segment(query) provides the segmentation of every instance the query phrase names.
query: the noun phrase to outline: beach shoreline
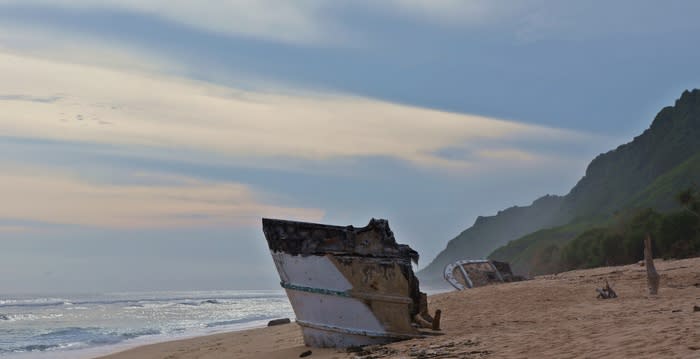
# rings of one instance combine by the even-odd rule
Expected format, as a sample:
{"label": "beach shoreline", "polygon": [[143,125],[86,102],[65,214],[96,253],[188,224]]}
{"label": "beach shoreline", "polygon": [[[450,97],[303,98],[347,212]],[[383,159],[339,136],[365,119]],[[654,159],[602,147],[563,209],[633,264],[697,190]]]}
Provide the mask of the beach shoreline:
{"label": "beach shoreline", "polygon": [[294,313],[283,290],[192,290],[187,291],[157,291],[98,293],[52,293],[3,295],[0,299],[0,358],[27,359],[85,359],[150,344],[266,326],[270,319],[292,317]]}
{"label": "beach shoreline", "polygon": [[[139,337],[118,343],[107,345],[89,347],[80,349],[13,353],[7,358],[18,359],[88,359],[106,356],[121,352],[153,345],[165,344],[173,342],[190,340],[198,338],[205,338],[222,334],[229,334],[267,327],[268,320],[257,320],[224,327],[204,329],[199,331],[191,331],[186,333],[176,334],[159,334]],[[1,354],[0,358],[5,358]]]}
{"label": "beach shoreline", "polygon": [[165,335],[165,334],[135,338],[131,340],[108,346],[103,346],[83,349],[77,352],[66,351],[52,353],[58,355],[55,359],[86,359],[99,358],[119,353],[152,345],[168,344],[174,342],[185,341],[200,338],[205,338],[225,334],[230,334],[264,328],[267,326],[268,320],[261,320],[238,324],[225,328],[210,329],[205,331],[196,331],[178,335]]}
{"label": "beach shoreline", "polygon": [[[305,348],[299,327],[293,323],[284,325],[225,333],[141,346],[97,358],[104,359],[139,359],[162,358],[176,359],[263,358],[293,358],[308,350],[313,351],[309,358],[336,359],[370,355],[374,358],[431,357],[499,358],[554,357],[668,357],[687,358],[700,356],[700,312],[694,312],[694,305],[700,305],[700,258],[655,262],[662,279],[660,295],[650,296],[647,289],[645,268],[637,265],[588,269],[543,276],[528,281],[489,286],[465,291],[432,295],[429,299],[431,308],[443,310],[443,326],[442,335],[367,348],[365,353],[350,353],[340,349]],[[597,299],[595,289],[603,286],[607,280],[620,297],[607,300]]]}

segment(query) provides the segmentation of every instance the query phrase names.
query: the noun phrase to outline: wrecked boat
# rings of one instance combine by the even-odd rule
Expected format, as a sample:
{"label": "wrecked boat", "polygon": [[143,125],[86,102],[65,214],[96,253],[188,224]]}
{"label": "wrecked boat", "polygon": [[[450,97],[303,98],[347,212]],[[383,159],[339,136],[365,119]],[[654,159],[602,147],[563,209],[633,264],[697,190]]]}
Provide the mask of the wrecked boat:
{"label": "wrecked boat", "polygon": [[513,275],[509,263],[484,259],[478,260],[461,260],[448,264],[444,270],[444,276],[445,280],[458,290],[461,290],[493,284],[507,282],[518,281],[523,279],[522,277]]}
{"label": "wrecked boat", "polygon": [[439,325],[439,312],[434,319],[427,310],[427,296],[419,290],[418,280],[414,274],[411,263],[418,260],[419,254],[407,245],[397,244],[386,220],[372,219],[366,227],[338,226],[263,218],[262,223],[265,236],[283,287],[290,301],[296,316],[296,321],[301,327],[306,345],[316,347],[347,347],[380,344],[423,336],[419,328],[429,327],[437,330]]}

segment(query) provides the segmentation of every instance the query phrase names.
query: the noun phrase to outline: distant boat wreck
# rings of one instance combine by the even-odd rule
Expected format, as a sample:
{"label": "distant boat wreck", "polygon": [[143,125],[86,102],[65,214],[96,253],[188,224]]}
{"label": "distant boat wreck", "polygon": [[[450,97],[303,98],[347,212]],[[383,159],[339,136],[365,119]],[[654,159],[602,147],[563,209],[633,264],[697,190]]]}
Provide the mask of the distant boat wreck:
{"label": "distant boat wreck", "polygon": [[444,276],[445,280],[458,290],[461,290],[493,284],[507,282],[519,281],[525,279],[521,276],[513,275],[509,263],[484,259],[482,260],[459,260],[447,265],[444,270]]}
{"label": "distant boat wreck", "polygon": [[422,336],[421,328],[439,329],[439,312],[434,319],[427,312],[427,296],[419,290],[419,283],[413,272],[411,262],[417,262],[419,254],[407,245],[397,244],[386,220],[372,219],[366,227],[338,226],[263,218],[262,223],[265,236],[280,278],[297,318],[296,322],[301,326],[306,345],[316,347],[346,347],[379,344]]}

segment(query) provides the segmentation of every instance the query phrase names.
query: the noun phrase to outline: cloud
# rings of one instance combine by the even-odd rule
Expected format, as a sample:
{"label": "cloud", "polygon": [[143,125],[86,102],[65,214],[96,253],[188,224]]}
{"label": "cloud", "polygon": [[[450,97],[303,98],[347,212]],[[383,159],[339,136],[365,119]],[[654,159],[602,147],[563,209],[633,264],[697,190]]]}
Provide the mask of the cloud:
{"label": "cloud", "polygon": [[397,12],[410,16],[415,19],[440,25],[459,26],[484,26],[500,32],[512,33],[519,37],[535,36],[543,38],[579,38],[592,35],[608,36],[612,33],[645,32],[651,29],[691,29],[686,21],[669,21],[691,17],[698,8],[697,3],[692,1],[681,1],[675,6],[659,7],[658,2],[649,0],[607,1],[597,0],[582,2],[565,2],[557,0],[532,0],[510,1],[478,0],[435,0],[431,1],[413,0],[388,0],[383,2],[371,1],[374,6],[383,8],[386,13]]}
{"label": "cloud", "polygon": [[153,0],[146,1],[138,0],[104,0],[98,1],[82,0],[0,0],[0,4],[25,5],[38,5],[74,9],[117,10],[137,12],[162,18],[196,28],[216,33],[240,35],[285,42],[302,43],[318,42],[326,38],[330,25],[326,23],[322,9],[329,3],[321,0],[298,0],[294,1],[280,0],[210,0],[188,1]]}
{"label": "cloud", "polygon": [[26,101],[31,102],[48,103],[52,103],[57,101],[61,99],[61,96],[39,97],[35,97],[27,95],[5,94],[7,95],[0,94],[0,101]]}
{"label": "cloud", "polygon": [[[11,23],[0,22],[0,53],[14,54],[57,62],[91,65],[143,73],[182,73],[186,71],[184,67],[171,59],[158,55],[146,48],[140,47],[132,43],[112,41],[108,41],[84,32],[53,28],[41,23]],[[21,94],[6,94],[13,96],[23,96],[31,98]]]}
{"label": "cloud", "polygon": [[431,1],[411,0],[392,0],[384,1],[362,0],[347,1],[327,0],[202,0],[194,2],[159,0],[0,0],[0,5],[39,5],[49,8],[106,11],[130,11],[161,18],[191,27],[214,33],[250,37],[287,43],[306,44],[321,43],[335,45],[352,37],[353,29],[350,25],[342,26],[343,15],[347,14],[347,9],[352,9],[358,13],[366,12],[379,13],[389,17],[406,16],[422,21],[450,25],[479,25],[505,19],[532,5],[543,1],[538,0],[526,2],[508,3],[483,0],[435,0]]}
{"label": "cloud", "polygon": [[0,233],[13,233],[26,232],[30,230],[30,228],[21,226],[4,225],[0,225]]}
{"label": "cloud", "polygon": [[510,2],[487,0],[434,0],[430,1],[414,0],[389,0],[383,2],[367,1],[375,6],[382,7],[387,12],[398,12],[412,17],[416,19],[446,25],[484,25],[510,18],[527,8],[532,8],[543,0]]}
{"label": "cloud", "polygon": [[[0,93],[14,94],[15,100],[6,97],[0,117],[0,130],[3,135],[10,136],[123,145],[134,145],[209,152],[239,158],[275,159],[331,160],[335,158],[386,157],[406,161],[423,167],[470,167],[481,158],[492,163],[522,160],[527,148],[517,148],[520,154],[509,157],[503,149],[513,150],[511,143],[526,140],[558,143],[589,141],[590,136],[569,131],[478,116],[445,112],[338,94],[332,95],[298,92],[294,94],[246,91],[172,77],[54,61],[0,52]],[[473,143],[498,155],[472,156],[471,160],[445,158],[435,153],[444,148],[474,147]],[[53,102],[27,102],[22,98],[58,98]],[[537,154],[531,153],[529,158],[537,158]]]}
{"label": "cloud", "polygon": [[[150,184],[120,185],[88,182],[70,173],[4,163],[0,179],[0,194],[7,205],[0,208],[0,217],[51,224],[62,224],[112,228],[163,228],[225,226],[257,226],[261,217],[295,218],[301,220],[318,221],[323,218],[323,211],[311,208],[298,208],[272,204],[261,201],[263,195],[242,184],[205,181],[183,177],[179,178],[163,177],[157,174],[137,174],[157,181]],[[29,225],[0,225],[0,232],[27,230]]]}
{"label": "cloud", "polygon": [[594,36],[608,36],[612,33],[646,32],[652,29],[666,29],[671,28],[692,30],[692,15],[697,12],[697,4],[691,1],[660,9],[656,1],[608,1],[566,2],[551,0],[496,1],[490,0],[388,0],[384,1],[366,0],[211,0],[189,1],[144,0],[0,0],[0,5],[28,6],[39,5],[48,8],[105,11],[128,11],[161,18],[193,28],[220,34],[242,36],[292,44],[344,46],[350,43],[357,45],[372,40],[367,38],[357,42],[358,29],[351,25],[354,16],[365,14],[379,15],[388,18],[410,18],[415,21],[443,27],[466,28],[477,28],[514,35],[516,39],[529,41],[541,39],[579,39]]}

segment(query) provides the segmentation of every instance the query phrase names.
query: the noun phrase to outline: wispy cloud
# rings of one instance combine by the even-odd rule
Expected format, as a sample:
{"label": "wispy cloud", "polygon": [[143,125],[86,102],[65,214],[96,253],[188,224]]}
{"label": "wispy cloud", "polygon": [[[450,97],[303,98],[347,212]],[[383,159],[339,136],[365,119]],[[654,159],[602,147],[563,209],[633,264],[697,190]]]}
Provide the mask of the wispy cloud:
{"label": "wispy cloud", "polygon": [[[301,92],[290,94],[245,91],[171,77],[84,65],[64,63],[14,54],[0,53],[1,93],[12,93],[15,98],[6,98],[0,118],[0,129],[3,135],[61,140],[206,151],[230,156],[264,158],[296,158],[308,160],[326,160],[335,158],[382,156],[406,161],[422,166],[437,167],[470,167],[481,158],[492,164],[496,161],[520,161],[524,156],[505,156],[504,147],[512,151],[510,142],[526,139],[558,143],[587,141],[589,136],[569,131],[472,115],[451,113],[343,95],[323,95]],[[472,153],[472,160],[448,159],[435,154],[444,148],[464,146],[476,141],[484,148],[502,153],[497,158]],[[31,102],[20,100],[26,98],[59,98],[52,102]],[[520,153],[527,152],[527,148],[516,148]]]}
{"label": "wispy cloud", "polygon": [[52,103],[57,101],[62,98],[59,96],[40,97],[36,97],[28,95],[6,94],[0,94],[0,101],[23,101],[43,103]]}
{"label": "wispy cloud", "polygon": [[393,12],[408,15],[419,20],[432,22],[447,25],[483,25],[506,19],[522,11],[526,8],[533,8],[544,1],[536,0],[511,2],[487,0],[435,0],[431,1],[413,0],[389,0],[383,2],[367,1],[375,6],[382,8],[387,12]]}
{"label": "wispy cloud", "polygon": [[0,4],[25,5],[38,5],[73,9],[116,10],[137,12],[158,17],[210,32],[247,36],[284,42],[303,43],[321,42],[327,39],[330,23],[326,21],[322,9],[330,3],[322,0],[299,0],[295,1],[277,0],[202,0],[198,1],[138,0],[104,0],[100,1],[84,0],[0,0]]}
{"label": "wispy cloud", "polygon": [[[189,178],[169,178],[165,182],[159,174],[135,174],[139,176],[149,176],[155,183],[136,185],[120,185],[90,182],[69,173],[42,168],[21,166],[4,163],[0,179],[0,195],[9,205],[0,208],[0,219],[8,218],[52,224],[63,224],[111,228],[167,228],[207,226],[258,226],[260,217],[266,216],[318,221],[323,217],[324,211],[311,208],[298,208],[266,203],[261,200],[264,194],[257,193],[244,184],[205,181]],[[7,225],[0,224],[0,231],[27,231],[31,226]]]}
{"label": "wispy cloud", "polygon": [[[309,45],[346,45],[359,35],[357,29],[347,23],[342,15],[349,14],[373,13],[390,18],[410,18],[415,21],[443,27],[482,27],[498,33],[509,34],[520,40],[548,38],[576,38],[613,33],[644,32],[651,28],[687,28],[698,5],[688,0],[677,6],[669,6],[659,11],[656,1],[606,1],[566,2],[551,0],[496,1],[492,0],[388,0],[384,1],[364,0],[211,0],[189,1],[143,0],[0,0],[0,5],[22,6],[35,5],[50,8],[102,11],[128,11],[163,19],[212,33],[249,37],[279,42]],[[630,21],[619,21],[623,19],[634,18],[638,26],[630,26]],[[668,21],[681,18],[689,21]]]}
{"label": "wispy cloud", "polygon": [[31,228],[21,226],[5,225],[1,225],[0,223],[0,233],[13,233],[26,232],[32,229],[29,229]]}
{"label": "wispy cloud", "polygon": [[[20,22],[0,22],[0,52],[22,56],[29,56],[39,59],[45,59],[49,61],[97,66],[143,73],[180,73],[185,72],[185,67],[177,62],[155,53],[133,42],[115,41],[108,41],[88,33],[62,28],[55,28],[39,23],[21,23]],[[6,94],[14,96],[27,96],[22,94]]]}
{"label": "wispy cloud", "polygon": [[333,0],[205,0],[194,2],[157,0],[0,0],[0,5],[40,5],[47,8],[88,9],[98,11],[129,11],[153,16],[214,33],[250,37],[288,43],[307,44],[340,44],[353,37],[354,30],[350,27],[341,25],[342,21],[337,21],[344,10],[353,9],[360,12],[369,11],[387,16],[407,16],[419,21],[431,22],[446,25],[482,25],[505,19],[524,9],[542,2],[538,0],[517,3],[480,0],[463,1],[459,0],[393,0],[383,1],[361,0],[357,1]]}

